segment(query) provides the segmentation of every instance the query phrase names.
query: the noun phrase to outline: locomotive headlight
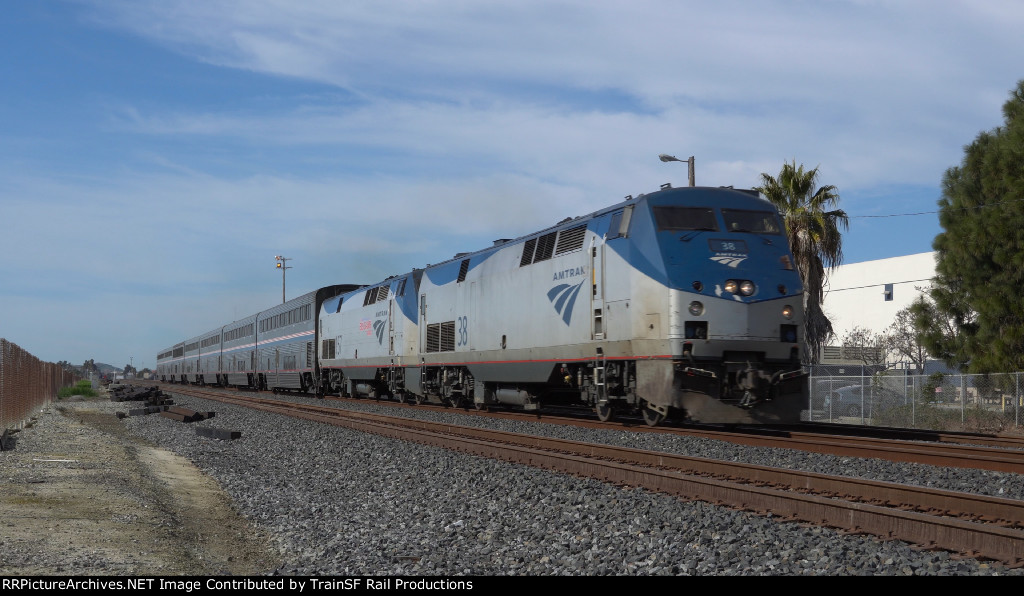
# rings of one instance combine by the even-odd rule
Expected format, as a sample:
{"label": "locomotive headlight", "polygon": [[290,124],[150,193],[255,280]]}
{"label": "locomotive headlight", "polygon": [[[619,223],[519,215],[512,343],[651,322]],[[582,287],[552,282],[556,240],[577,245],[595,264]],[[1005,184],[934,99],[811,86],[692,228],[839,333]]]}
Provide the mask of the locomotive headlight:
{"label": "locomotive headlight", "polygon": [[735,294],[738,287],[738,283],[734,280],[730,280],[725,281],[724,288],[727,292]]}
{"label": "locomotive headlight", "polygon": [[689,304],[689,313],[693,316],[701,316],[704,312],[704,305],[699,301],[694,301]]}
{"label": "locomotive headlight", "polygon": [[756,286],[753,282],[744,280],[740,283],[739,288],[741,293],[745,296],[749,296],[753,295],[756,290]]}
{"label": "locomotive headlight", "polygon": [[791,305],[785,305],[782,310],[782,316],[788,320],[792,318],[793,314],[793,309]]}

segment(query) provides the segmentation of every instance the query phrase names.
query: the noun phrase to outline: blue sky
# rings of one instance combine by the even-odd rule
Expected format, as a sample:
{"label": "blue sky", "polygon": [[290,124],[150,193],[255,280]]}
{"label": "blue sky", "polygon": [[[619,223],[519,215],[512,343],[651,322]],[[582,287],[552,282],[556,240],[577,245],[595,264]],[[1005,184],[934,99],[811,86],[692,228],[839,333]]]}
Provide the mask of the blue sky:
{"label": "blue sky", "polygon": [[697,185],[750,187],[789,160],[820,169],[821,183],[837,185],[851,224],[843,242],[846,263],[927,252],[939,228],[936,214],[876,217],[936,211],[942,176],[979,132],[1002,125],[1001,107],[1024,72],[1024,3],[1008,1],[562,1],[470,2],[290,0],[38,0],[7,3],[0,25],[0,131],[0,248],[5,256],[0,294],[0,335],[46,360],[154,366],[158,350],[280,302],[281,276],[273,256],[289,256],[288,297],[333,283],[368,283],[603,207],[666,183],[686,185],[686,165],[657,161],[658,153],[695,157]]}

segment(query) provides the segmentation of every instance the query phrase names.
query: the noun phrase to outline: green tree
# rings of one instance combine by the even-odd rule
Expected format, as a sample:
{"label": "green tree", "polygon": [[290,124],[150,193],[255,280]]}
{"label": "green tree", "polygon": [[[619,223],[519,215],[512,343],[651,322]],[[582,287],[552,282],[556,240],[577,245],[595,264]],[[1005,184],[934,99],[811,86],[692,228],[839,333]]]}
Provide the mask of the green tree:
{"label": "green tree", "polygon": [[971,357],[976,327],[976,316],[965,300],[957,285],[949,287],[933,286],[927,297],[923,296],[909,306],[915,332],[928,355],[942,360],[949,367],[960,370],[966,369]]}
{"label": "green tree", "polygon": [[804,361],[810,363],[816,363],[822,348],[834,335],[832,324],[822,309],[826,269],[831,271],[842,262],[842,236],[839,228],[848,229],[848,217],[844,211],[836,208],[840,199],[837,188],[832,185],[818,187],[818,168],[806,170],[794,161],[783,165],[777,178],[765,173],[761,173],[761,186],[754,188],[776,206],[784,220],[790,245],[803,286],[803,302],[805,317],[805,338]]}
{"label": "green tree", "polygon": [[[936,304],[935,316],[948,318],[952,327],[944,334],[933,334],[926,343],[931,351],[951,364],[966,364],[969,371],[978,373],[1018,371],[1024,368],[1024,193],[1024,83],[1022,79],[1003,107],[1004,125],[978,135],[974,142],[964,148],[964,156],[960,165],[947,169],[943,178],[939,217],[943,230],[932,243],[936,253],[936,278],[930,294]],[[922,311],[922,325],[934,322]]]}

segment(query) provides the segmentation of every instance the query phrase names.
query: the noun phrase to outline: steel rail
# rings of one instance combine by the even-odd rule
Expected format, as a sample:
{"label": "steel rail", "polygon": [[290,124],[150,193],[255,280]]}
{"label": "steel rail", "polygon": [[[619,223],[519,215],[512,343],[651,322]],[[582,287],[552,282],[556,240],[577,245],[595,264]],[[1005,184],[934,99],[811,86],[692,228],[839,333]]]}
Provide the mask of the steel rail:
{"label": "steel rail", "polygon": [[[1009,473],[1024,474],[1024,450],[965,444],[970,442],[969,436],[947,433],[939,434],[952,442],[939,444],[933,441],[911,441],[871,437],[862,437],[802,432],[790,426],[785,429],[751,429],[747,432],[716,429],[649,427],[642,425],[627,425],[630,431],[665,433],[724,441],[749,446],[794,449],[810,452],[864,458],[876,458],[899,462],[986,470]],[[618,422],[602,423],[595,420],[582,421],[575,418],[556,417],[547,417],[548,421],[591,428],[622,429],[624,424]],[[504,411],[500,417],[512,419],[538,421],[538,415]],[[464,415],[486,415],[481,412],[459,412]],[[1011,439],[1005,445],[1016,447],[1020,445]],[[403,407],[429,408],[433,407],[420,405]],[[402,404],[389,404],[400,408]],[[437,407],[443,411],[452,409]]]}
{"label": "steel rail", "polygon": [[[250,407],[461,452],[560,471],[737,508],[879,536],[884,539],[898,539],[929,548],[937,548],[1000,561],[1012,566],[1024,566],[1024,502],[978,495],[715,460],[489,430],[256,398]],[[215,395],[213,399],[246,405],[247,399]]]}

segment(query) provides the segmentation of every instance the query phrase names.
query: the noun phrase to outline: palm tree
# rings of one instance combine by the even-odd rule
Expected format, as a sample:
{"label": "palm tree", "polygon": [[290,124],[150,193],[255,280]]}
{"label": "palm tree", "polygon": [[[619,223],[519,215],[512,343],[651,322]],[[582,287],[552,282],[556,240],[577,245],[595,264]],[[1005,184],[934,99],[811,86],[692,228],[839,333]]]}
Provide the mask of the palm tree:
{"label": "palm tree", "polygon": [[761,173],[761,186],[754,188],[776,206],[785,222],[789,242],[804,289],[805,339],[804,362],[816,363],[822,347],[834,334],[832,324],[821,308],[826,267],[830,272],[842,262],[842,239],[839,225],[848,230],[848,218],[845,211],[835,208],[840,199],[836,186],[828,185],[816,189],[818,178],[818,167],[808,171],[794,162],[784,164],[777,178]]}

